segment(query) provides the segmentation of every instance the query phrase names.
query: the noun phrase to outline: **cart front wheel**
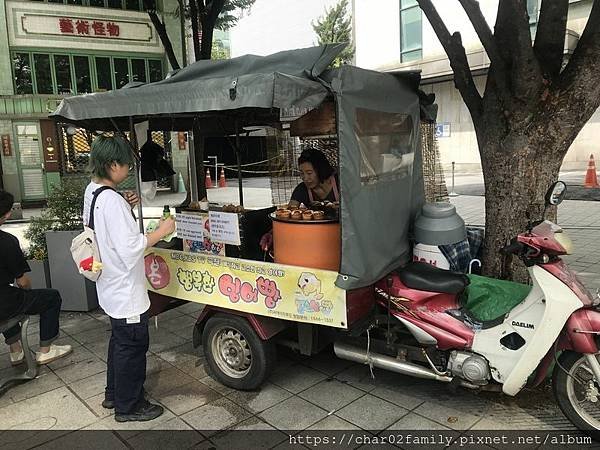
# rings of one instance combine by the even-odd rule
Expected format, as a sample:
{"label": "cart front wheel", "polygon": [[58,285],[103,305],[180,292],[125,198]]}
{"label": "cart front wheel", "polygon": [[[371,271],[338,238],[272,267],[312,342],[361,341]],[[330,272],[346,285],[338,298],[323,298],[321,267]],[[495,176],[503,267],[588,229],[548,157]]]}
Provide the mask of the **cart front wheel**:
{"label": "cart front wheel", "polygon": [[207,320],[202,337],[203,346],[206,359],[206,371],[212,378],[229,387],[240,390],[251,390],[260,386],[269,374],[275,363],[276,355],[274,344],[269,341],[263,341],[245,319],[236,315],[217,314]]}

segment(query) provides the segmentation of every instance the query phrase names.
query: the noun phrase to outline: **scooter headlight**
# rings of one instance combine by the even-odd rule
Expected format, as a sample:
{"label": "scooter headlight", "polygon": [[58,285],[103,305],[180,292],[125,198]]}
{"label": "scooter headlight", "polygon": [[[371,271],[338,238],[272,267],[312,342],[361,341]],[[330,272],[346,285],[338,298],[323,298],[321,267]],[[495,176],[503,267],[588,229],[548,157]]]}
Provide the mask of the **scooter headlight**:
{"label": "scooter headlight", "polygon": [[567,254],[572,254],[573,249],[573,245],[572,241],[568,235],[563,231],[559,233],[555,233],[554,237],[555,237],[556,241],[562,246],[566,253]]}

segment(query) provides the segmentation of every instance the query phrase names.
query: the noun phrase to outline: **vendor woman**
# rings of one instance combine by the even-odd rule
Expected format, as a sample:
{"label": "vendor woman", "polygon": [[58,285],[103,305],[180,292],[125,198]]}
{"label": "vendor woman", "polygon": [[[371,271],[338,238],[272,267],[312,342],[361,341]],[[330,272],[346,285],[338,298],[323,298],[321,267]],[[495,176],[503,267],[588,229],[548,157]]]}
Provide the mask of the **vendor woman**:
{"label": "vendor woman", "polygon": [[333,168],[323,153],[315,149],[311,148],[302,152],[298,160],[298,165],[302,181],[293,191],[289,204],[289,208],[296,208],[301,204],[308,206],[316,201],[324,201],[339,202],[339,194],[335,172]]}
{"label": "vendor woman", "polygon": [[[302,204],[309,207],[313,202],[322,201],[339,202],[338,181],[335,174],[335,171],[323,153],[315,149],[311,148],[303,151],[298,160],[298,165],[302,181],[293,191],[288,207],[291,209],[297,208]],[[259,244],[262,250],[266,251],[271,247],[273,241],[272,230],[262,236]]]}

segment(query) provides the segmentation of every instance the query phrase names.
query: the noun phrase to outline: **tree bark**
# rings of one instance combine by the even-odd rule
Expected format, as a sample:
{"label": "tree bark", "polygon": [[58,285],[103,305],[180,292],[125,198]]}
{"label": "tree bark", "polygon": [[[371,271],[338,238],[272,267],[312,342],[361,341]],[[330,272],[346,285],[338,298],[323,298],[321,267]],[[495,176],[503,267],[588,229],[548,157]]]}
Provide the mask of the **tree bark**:
{"label": "tree bark", "polygon": [[223,9],[226,0],[206,0],[206,5],[200,13],[200,21],[202,28],[202,37],[200,51],[198,55],[199,59],[211,59],[212,53],[212,47],[215,24],[219,15]]}
{"label": "tree bark", "polygon": [[[192,27],[192,31],[193,37],[192,37],[194,48],[194,53],[195,59],[197,62],[200,58],[200,31],[199,27],[200,23],[200,15],[199,6],[196,0],[189,0],[190,12],[190,19]],[[201,1],[200,6],[203,0],[199,0]]]}
{"label": "tree bark", "polygon": [[204,155],[205,155],[204,148],[205,147],[204,143],[204,136],[202,136],[200,127],[199,126],[199,122],[195,120],[193,125],[194,141],[196,161],[191,163],[196,163],[198,183],[198,195],[199,201],[207,197],[207,192],[205,180],[205,176]]}
{"label": "tree bark", "polygon": [[199,59],[203,60],[207,60],[211,59],[212,53],[212,46],[214,31],[214,23],[211,24],[207,19],[206,21],[202,21],[202,37],[199,56]]}
{"label": "tree bark", "polygon": [[159,18],[155,9],[155,4],[149,0],[143,0],[146,9],[150,19],[151,20],[165,50],[166,55],[173,70],[180,69],[180,66],[175,55],[170,38],[167,33],[165,25]]}
{"label": "tree bark", "polygon": [[508,132],[502,127],[485,127],[478,130],[478,139],[480,143],[482,166],[485,183],[485,200],[486,236],[483,259],[484,273],[491,275],[523,282],[528,281],[528,275],[521,261],[515,258],[507,264],[499,250],[513,238],[527,230],[528,223],[543,219],[545,193],[550,185],[557,180],[562,158],[558,159],[552,155],[558,152],[566,152],[564,148],[557,149],[555,144],[550,144],[541,152],[539,138],[517,130]]}

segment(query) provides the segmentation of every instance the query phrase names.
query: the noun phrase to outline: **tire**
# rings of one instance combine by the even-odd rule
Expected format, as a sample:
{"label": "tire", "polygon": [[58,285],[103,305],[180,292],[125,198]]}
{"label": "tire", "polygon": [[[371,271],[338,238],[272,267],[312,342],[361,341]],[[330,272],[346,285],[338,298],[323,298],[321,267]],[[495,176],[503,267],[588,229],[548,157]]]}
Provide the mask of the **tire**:
{"label": "tire", "polygon": [[[559,363],[565,370],[561,369],[558,364],[554,368],[552,380],[554,394],[557,402],[564,415],[579,429],[585,432],[597,440],[600,439],[600,396],[597,397],[599,401],[595,403],[585,399],[588,385],[582,384],[575,380],[572,375],[576,375],[581,379],[592,382],[595,389],[600,390],[600,385],[599,380],[595,380],[591,373],[587,370],[588,366],[584,354],[569,351],[565,351],[559,358]],[[580,407],[578,400],[584,400]]]}
{"label": "tire", "polygon": [[238,316],[219,313],[213,316],[206,322],[202,336],[202,343],[206,359],[205,368],[208,374],[214,379],[226,386],[239,390],[252,390],[258,388],[269,375],[273,368],[276,360],[276,350],[273,341],[262,341],[246,319]]}

